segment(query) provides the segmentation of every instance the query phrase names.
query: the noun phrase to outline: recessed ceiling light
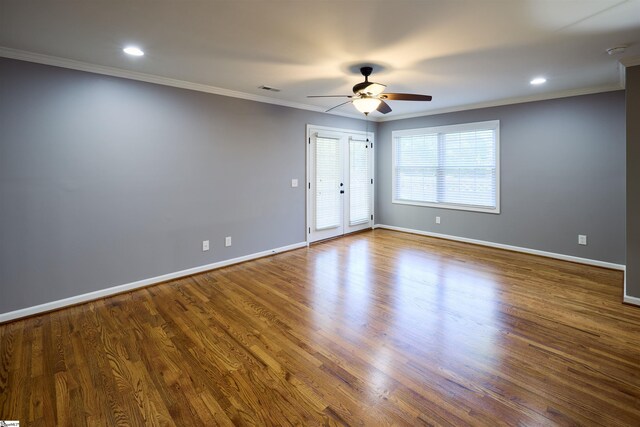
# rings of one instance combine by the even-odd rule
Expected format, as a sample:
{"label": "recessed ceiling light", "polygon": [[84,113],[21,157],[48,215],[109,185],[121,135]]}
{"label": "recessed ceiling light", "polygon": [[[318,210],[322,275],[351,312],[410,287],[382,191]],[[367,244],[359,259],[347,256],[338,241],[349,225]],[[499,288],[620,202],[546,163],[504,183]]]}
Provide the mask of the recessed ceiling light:
{"label": "recessed ceiling light", "polygon": [[145,54],[144,53],[140,48],[133,46],[128,46],[123,49],[123,50],[126,54],[134,56],[142,56]]}
{"label": "recessed ceiling light", "polygon": [[530,81],[530,84],[533,85],[539,85],[543,84],[547,81],[546,78],[542,77],[537,77]]}

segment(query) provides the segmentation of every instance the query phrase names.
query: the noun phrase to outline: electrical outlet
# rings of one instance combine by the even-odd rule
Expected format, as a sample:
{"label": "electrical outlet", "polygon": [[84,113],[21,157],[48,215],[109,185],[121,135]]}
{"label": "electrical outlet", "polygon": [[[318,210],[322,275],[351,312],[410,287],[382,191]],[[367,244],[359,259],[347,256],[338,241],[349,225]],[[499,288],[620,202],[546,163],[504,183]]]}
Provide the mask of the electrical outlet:
{"label": "electrical outlet", "polygon": [[291,187],[298,187],[298,179],[292,179],[291,182]]}
{"label": "electrical outlet", "polygon": [[230,236],[225,238],[225,246],[228,247],[232,245],[232,237]]}
{"label": "electrical outlet", "polygon": [[436,224],[440,224],[441,222],[441,218],[438,216],[436,216],[435,219]]}
{"label": "electrical outlet", "polygon": [[209,251],[209,240],[205,240],[203,241],[202,242],[202,251]]}
{"label": "electrical outlet", "polygon": [[587,236],[585,235],[578,235],[578,244],[581,245],[587,245]]}

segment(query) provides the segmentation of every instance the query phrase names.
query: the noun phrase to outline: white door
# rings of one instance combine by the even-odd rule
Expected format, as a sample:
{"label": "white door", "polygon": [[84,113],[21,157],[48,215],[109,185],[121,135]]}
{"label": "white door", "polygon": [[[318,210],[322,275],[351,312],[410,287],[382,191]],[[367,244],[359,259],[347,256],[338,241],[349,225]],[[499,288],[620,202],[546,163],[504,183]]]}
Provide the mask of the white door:
{"label": "white door", "polygon": [[344,223],[343,218],[344,214],[343,197],[344,193],[343,148],[340,135],[325,132],[323,135],[315,134],[311,139],[310,149],[311,179],[307,185],[307,189],[311,200],[312,221],[310,225],[311,236],[313,241],[334,237],[344,233]]}
{"label": "white door", "polygon": [[364,133],[325,128],[309,127],[308,146],[308,180],[307,185],[308,199],[308,230],[310,242],[329,238],[371,227],[373,223],[372,213],[373,201],[373,152],[372,135],[367,138]]}
{"label": "white door", "polygon": [[344,202],[348,204],[344,217],[345,233],[349,233],[367,228],[371,228],[373,224],[373,220],[372,216],[373,212],[373,177],[372,173],[373,165],[373,145],[370,138],[364,138],[352,135],[348,137],[348,161],[344,164],[345,172],[345,180],[346,192]]}

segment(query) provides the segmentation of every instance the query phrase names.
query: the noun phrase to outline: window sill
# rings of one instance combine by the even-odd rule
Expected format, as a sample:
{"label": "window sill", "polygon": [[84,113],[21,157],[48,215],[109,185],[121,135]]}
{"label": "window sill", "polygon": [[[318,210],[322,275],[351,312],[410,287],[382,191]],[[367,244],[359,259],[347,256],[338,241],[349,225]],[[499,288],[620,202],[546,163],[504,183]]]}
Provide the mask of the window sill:
{"label": "window sill", "polygon": [[449,204],[429,203],[412,201],[392,200],[392,204],[409,205],[414,206],[425,207],[429,207],[442,209],[459,210],[465,211],[486,213],[493,214],[500,214],[500,207],[498,206],[495,208],[488,208],[469,206]]}

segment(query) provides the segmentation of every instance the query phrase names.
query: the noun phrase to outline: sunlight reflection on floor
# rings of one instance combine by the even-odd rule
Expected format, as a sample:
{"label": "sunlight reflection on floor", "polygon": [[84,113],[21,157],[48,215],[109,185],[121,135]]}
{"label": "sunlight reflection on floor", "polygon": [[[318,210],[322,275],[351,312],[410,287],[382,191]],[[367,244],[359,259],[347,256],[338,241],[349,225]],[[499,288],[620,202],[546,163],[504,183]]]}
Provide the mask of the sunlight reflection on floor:
{"label": "sunlight reflection on floor", "polygon": [[[339,246],[328,246],[317,255],[314,266],[315,286],[312,300],[315,327],[319,330],[338,332],[355,345],[362,343],[361,333],[372,326],[379,332],[380,344],[375,355],[374,364],[384,370],[401,362],[393,358],[400,343],[399,337],[411,337],[413,351],[442,361],[443,366],[471,359],[498,365],[500,357],[500,321],[498,317],[497,282],[491,269],[481,269],[460,259],[453,259],[434,254],[428,250],[400,249],[393,259],[391,281],[382,270],[371,264],[372,249],[367,239],[352,239]],[[369,379],[377,390],[385,390],[385,376],[381,370],[373,369]],[[380,305],[378,301],[387,301],[391,307]]]}

